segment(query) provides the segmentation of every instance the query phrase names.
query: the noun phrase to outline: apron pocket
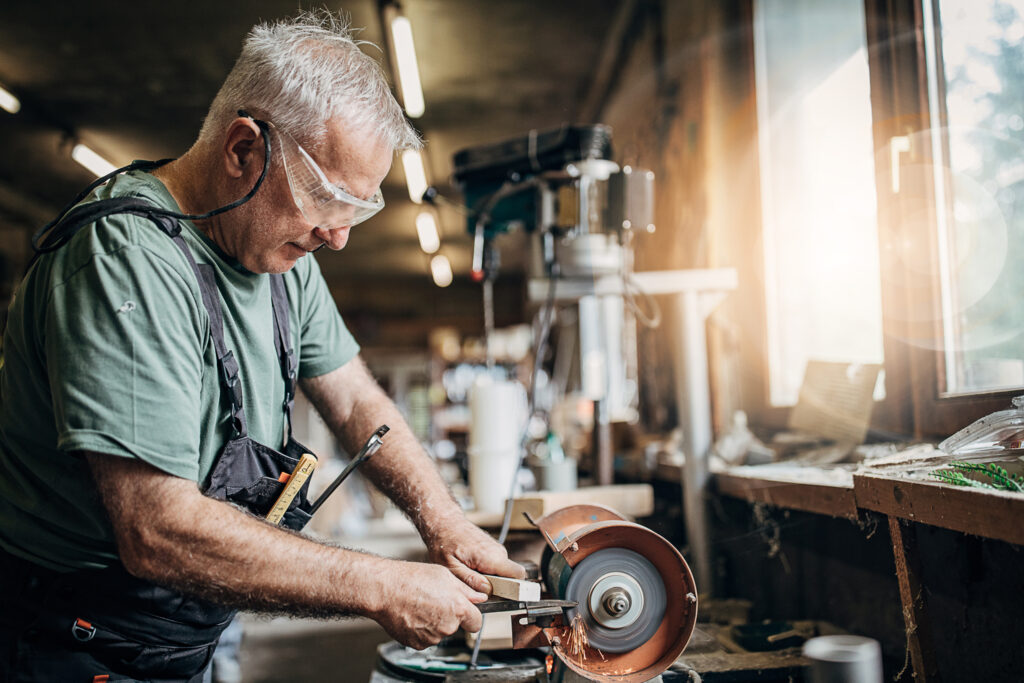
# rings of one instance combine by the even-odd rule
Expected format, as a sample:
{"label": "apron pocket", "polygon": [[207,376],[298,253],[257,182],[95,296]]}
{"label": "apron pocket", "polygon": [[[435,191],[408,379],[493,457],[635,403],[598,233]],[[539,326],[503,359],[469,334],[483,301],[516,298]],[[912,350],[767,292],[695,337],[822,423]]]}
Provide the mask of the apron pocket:
{"label": "apron pocket", "polygon": [[140,642],[95,622],[91,622],[95,630],[94,636],[87,642],[78,644],[78,648],[115,671],[140,678],[150,678],[157,674],[163,677],[189,679],[203,671],[209,663],[217,642],[193,646],[175,646]]}
{"label": "apron pocket", "polygon": [[310,514],[298,507],[293,507],[282,517],[281,526],[297,531],[301,531],[311,518]]}
{"label": "apron pocket", "polygon": [[257,514],[263,516],[268,512],[284,487],[283,483],[274,478],[266,477],[261,477],[248,485],[235,488],[230,485],[225,489],[227,500],[240,504]]}

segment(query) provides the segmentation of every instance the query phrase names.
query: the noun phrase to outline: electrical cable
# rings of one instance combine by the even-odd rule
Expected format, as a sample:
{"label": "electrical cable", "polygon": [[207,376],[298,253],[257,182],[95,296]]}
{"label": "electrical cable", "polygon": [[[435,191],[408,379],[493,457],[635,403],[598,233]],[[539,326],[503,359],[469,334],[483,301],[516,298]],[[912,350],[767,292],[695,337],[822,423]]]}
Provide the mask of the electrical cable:
{"label": "electrical cable", "polygon": [[[630,249],[635,235],[630,231],[623,235],[621,244],[626,254],[621,271],[624,301],[639,322],[649,329],[654,329],[660,326],[662,319],[661,309],[656,299],[640,287],[633,277],[633,253]],[[651,312],[650,316],[637,304],[636,293],[642,295],[646,302],[648,308]]]}
{"label": "electrical cable", "polygon": [[[653,329],[660,326],[662,319],[662,313],[659,305],[652,295],[643,290],[634,280],[631,273],[623,272],[623,288],[624,300],[639,322],[646,327]],[[647,315],[637,303],[635,293],[639,293],[645,300],[647,304],[647,308],[651,310],[651,316]]]}
{"label": "electrical cable", "polygon": [[[535,413],[537,382],[548,344],[551,327],[554,320],[556,284],[560,270],[557,263],[552,264],[547,295],[544,307],[539,314],[540,325],[534,340],[535,351],[530,390],[528,394],[528,406],[526,420],[522,430],[519,459],[513,475],[509,490],[508,501],[514,498],[518,473],[525,460],[527,443],[529,439],[529,428]],[[512,503],[507,502],[497,543],[503,545],[509,532],[512,514]],[[476,637],[468,669],[476,669],[482,638]],[[482,615],[481,631],[487,615]]]}
{"label": "electrical cable", "polygon": [[[63,208],[56,218],[35,232],[30,241],[36,254],[52,252],[64,245],[73,235],[61,229],[61,220],[92,191],[115,176],[133,170],[151,171],[174,160],[163,159],[158,161],[137,161],[106,174],[97,179],[78,194],[75,199]],[[261,173],[253,186],[246,195],[230,203],[201,214],[185,214],[155,206],[145,209],[145,214],[153,216],[163,216],[180,220],[203,220],[227,212],[249,201],[261,186],[267,174],[271,159],[272,147],[267,123],[251,116],[243,110],[238,110],[238,116],[251,119],[259,128],[265,145],[264,161]]]}

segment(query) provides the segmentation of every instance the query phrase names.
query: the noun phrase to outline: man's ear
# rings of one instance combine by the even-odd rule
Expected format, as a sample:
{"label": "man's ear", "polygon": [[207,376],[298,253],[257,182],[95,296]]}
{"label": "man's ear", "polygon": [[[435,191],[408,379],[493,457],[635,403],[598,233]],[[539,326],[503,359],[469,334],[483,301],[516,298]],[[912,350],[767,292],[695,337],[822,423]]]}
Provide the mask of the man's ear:
{"label": "man's ear", "polygon": [[264,145],[260,129],[252,119],[245,117],[237,117],[230,124],[224,139],[223,154],[225,169],[231,178],[241,178],[247,170],[255,165],[258,173],[262,168],[264,157]]}

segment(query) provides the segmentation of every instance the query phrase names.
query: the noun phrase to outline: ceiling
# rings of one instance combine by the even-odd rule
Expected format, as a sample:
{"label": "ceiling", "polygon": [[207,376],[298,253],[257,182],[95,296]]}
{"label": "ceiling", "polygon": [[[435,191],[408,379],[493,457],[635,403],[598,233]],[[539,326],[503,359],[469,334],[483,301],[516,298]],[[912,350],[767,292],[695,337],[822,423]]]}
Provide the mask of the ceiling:
{"label": "ceiling", "polygon": [[[19,114],[0,113],[0,225],[26,227],[42,223],[94,177],[69,158],[72,140],[81,140],[119,166],[139,158],[154,159],[180,155],[190,146],[212,97],[235,60],[247,30],[258,21],[291,15],[296,0],[133,2],[106,0],[52,3],[35,0],[7,0],[0,4],[0,83],[23,101]],[[581,102],[591,99],[596,65],[620,5],[620,0],[403,0],[403,10],[412,23],[427,110],[415,123],[427,142],[426,157],[429,178],[449,199],[460,200],[450,181],[452,154],[462,148],[581,120]],[[357,229],[345,251],[319,257],[328,279],[339,282],[358,277],[422,277],[429,286],[428,258],[419,250],[413,222],[419,207],[411,204],[397,160],[383,190],[389,208]],[[442,208],[442,251],[451,259],[457,278],[468,276],[470,241],[458,212]],[[376,0],[353,0],[342,5],[365,40],[382,45],[382,23]],[[381,59],[386,53],[367,48]]]}

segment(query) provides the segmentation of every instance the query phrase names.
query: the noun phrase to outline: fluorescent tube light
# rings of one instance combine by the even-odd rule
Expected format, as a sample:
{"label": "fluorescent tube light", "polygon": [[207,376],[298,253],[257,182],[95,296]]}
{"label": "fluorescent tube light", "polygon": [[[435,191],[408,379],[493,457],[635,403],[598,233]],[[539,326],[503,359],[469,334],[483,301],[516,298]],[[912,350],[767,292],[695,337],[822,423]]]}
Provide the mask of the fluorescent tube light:
{"label": "fluorescent tube light", "polygon": [[438,287],[447,287],[453,282],[453,275],[450,263],[446,256],[439,254],[433,257],[430,263],[433,280]]}
{"label": "fluorescent tube light", "polygon": [[421,84],[415,52],[410,21],[403,15],[398,14],[391,19],[392,41],[394,48],[403,103],[407,115],[412,118],[417,118],[423,115],[425,108]]}
{"label": "fluorescent tube light", "polygon": [[17,114],[21,107],[20,100],[1,86],[0,87],[0,107],[12,114]]}
{"label": "fluorescent tube light", "polygon": [[405,150],[402,154],[402,161],[407,183],[409,195],[412,201],[418,204],[422,202],[422,198],[428,187],[422,155],[419,150]]}
{"label": "fluorescent tube light", "polygon": [[439,249],[440,245],[439,235],[436,221],[432,212],[428,210],[424,210],[417,215],[416,222],[416,228],[420,246],[423,251],[428,254],[433,254]]}
{"label": "fluorescent tube light", "polygon": [[111,163],[99,155],[84,144],[78,143],[73,148],[71,152],[72,159],[93,173],[98,177],[106,175],[117,168]]}

